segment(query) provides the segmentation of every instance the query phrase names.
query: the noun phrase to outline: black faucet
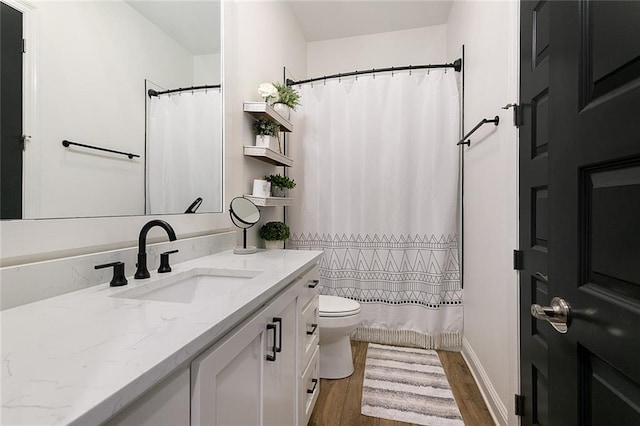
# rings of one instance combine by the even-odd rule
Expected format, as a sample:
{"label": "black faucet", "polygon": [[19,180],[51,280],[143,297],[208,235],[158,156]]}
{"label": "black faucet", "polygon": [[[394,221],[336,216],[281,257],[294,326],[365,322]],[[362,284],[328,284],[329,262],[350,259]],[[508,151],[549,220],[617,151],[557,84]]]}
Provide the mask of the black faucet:
{"label": "black faucet", "polygon": [[142,228],[139,235],[139,250],[137,258],[137,270],[134,276],[135,279],[140,279],[149,278],[150,274],[147,268],[146,238],[146,235],[153,226],[158,226],[164,229],[167,233],[170,241],[174,241],[177,239],[173,228],[165,221],[155,219],[157,220],[152,220],[146,223]]}

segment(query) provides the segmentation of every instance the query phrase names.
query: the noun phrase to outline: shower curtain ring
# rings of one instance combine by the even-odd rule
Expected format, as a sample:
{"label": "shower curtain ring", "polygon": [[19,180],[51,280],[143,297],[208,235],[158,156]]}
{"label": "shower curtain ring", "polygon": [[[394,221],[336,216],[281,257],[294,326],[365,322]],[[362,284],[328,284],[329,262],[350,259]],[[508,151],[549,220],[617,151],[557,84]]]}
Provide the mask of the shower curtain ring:
{"label": "shower curtain ring", "polygon": [[409,65],[409,76],[413,75],[412,74],[412,65]]}
{"label": "shower curtain ring", "polygon": [[391,76],[394,77],[394,67],[391,67]]}

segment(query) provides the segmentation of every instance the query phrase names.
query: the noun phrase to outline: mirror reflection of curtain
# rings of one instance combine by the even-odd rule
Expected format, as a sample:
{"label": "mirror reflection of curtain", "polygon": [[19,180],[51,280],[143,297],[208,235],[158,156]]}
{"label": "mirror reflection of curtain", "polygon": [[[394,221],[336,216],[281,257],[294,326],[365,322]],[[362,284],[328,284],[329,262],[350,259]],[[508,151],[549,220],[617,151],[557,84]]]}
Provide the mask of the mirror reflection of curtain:
{"label": "mirror reflection of curtain", "polygon": [[296,134],[301,127],[301,136],[290,147],[295,166],[290,173],[297,183],[294,206],[288,209],[292,236],[288,243],[291,248],[325,250],[320,265],[320,293],[350,298],[360,302],[362,322],[354,337],[359,340],[433,348],[461,346],[463,318],[457,223],[460,195],[458,135],[460,111],[455,72],[438,70],[369,75],[303,85],[300,89],[302,105],[297,115]]}
{"label": "mirror reflection of curtain", "polygon": [[204,212],[220,212],[222,207],[222,187],[221,174],[222,166],[221,93],[219,89],[210,89],[206,91],[187,92],[159,95],[150,99],[147,144],[147,171],[146,198],[147,214],[162,214],[183,213],[198,196],[204,200],[198,210]]}

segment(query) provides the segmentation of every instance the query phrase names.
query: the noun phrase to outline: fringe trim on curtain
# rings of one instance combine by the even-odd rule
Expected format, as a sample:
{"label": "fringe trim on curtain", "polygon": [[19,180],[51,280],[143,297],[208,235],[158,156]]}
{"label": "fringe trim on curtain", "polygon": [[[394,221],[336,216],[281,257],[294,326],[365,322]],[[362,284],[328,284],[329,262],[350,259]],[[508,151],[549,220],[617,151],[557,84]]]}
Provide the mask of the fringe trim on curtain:
{"label": "fringe trim on curtain", "polygon": [[416,347],[426,349],[445,349],[449,350],[460,351],[462,344],[462,332],[443,333],[435,335],[428,335],[418,332],[410,330],[393,330],[359,327],[350,335],[353,340],[392,345]]}

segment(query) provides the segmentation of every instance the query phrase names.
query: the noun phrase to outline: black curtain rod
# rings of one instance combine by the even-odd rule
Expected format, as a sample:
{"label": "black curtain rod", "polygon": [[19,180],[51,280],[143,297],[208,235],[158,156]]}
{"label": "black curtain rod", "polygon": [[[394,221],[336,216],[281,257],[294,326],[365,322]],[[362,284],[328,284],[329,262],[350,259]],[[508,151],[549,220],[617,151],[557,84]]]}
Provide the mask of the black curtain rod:
{"label": "black curtain rod", "polygon": [[165,94],[175,93],[179,92],[206,89],[212,89],[219,88],[222,86],[219,84],[215,85],[211,85],[195,86],[190,87],[174,89],[162,91],[157,91],[153,89],[148,89],[148,95],[149,97],[162,95]]}
{"label": "black curtain rod", "polygon": [[426,69],[449,68],[453,68],[456,72],[460,72],[462,68],[462,60],[457,58],[453,63],[445,64],[412,65],[407,66],[383,68],[366,70],[335,74],[314,78],[296,81],[289,79],[286,80],[286,84],[290,86],[335,78],[346,77],[379,72],[389,72],[410,70]]}
{"label": "black curtain rod", "polygon": [[96,150],[124,155],[131,159],[135,157],[140,157],[140,155],[124,152],[94,146],[70,141],[64,139],[61,144],[65,147],[69,147],[70,145],[74,145],[82,147]]}

